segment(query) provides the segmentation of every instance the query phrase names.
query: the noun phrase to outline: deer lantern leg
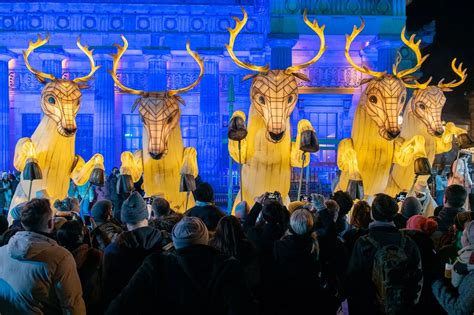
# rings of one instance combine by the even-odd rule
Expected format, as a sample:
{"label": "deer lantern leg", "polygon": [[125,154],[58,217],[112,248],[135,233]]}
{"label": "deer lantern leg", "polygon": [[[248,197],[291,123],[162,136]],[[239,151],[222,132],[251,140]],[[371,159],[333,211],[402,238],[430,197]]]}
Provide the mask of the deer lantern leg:
{"label": "deer lantern leg", "polygon": [[76,165],[72,171],[71,178],[76,185],[81,186],[87,183],[92,173],[93,169],[98,168],[104,170],[104,157],[100,154],[96,154],[86,163],[81,156],[76,155],[77,159]]}
{"label": "deer lantern leg", "polygon": [[436,149],[435,154],[441,154],[450,151],[452,148],[452,142],[453,136],[458,136],[462,134],[466,134],[467,132],[466,130],[456,126],[453,122],[448,122],[445,127],[443,134],[440,138],[435,138],[436,144]]}
{"label": "deer lantern leg", "polygon": [[13,162],[14,166],[18,171],[23,172],[27,160],[36,158],[36,151],[34,143],[32,142],[30,138],[21,138],[17,143],[15,149],[14,160]]}
{"label": "deer lantern leg", "polygon": [[344,139],[339,143],[338,148],[337,163],[338,167],[341,171],[340,181],[336,190],[342,190],[346,191],[349,187],[349,182],[354,181],[362,181],[362,179],[359,168],[358,164],[357,153],[353,146],[352,139]]}
{"label": "deer lantern leg", "polygon": [[130,151],[126,151],[121,154],[121,160],[120,175],[129,175],[134,183],[138,182],[143,172],[143,167],[142,150],[137,150],[133,155]]}

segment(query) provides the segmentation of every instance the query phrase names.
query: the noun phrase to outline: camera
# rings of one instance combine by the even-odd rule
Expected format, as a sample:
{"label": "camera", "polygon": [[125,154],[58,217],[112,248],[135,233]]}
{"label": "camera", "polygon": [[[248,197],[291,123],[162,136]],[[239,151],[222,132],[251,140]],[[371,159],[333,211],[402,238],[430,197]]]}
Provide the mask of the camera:
{"label": "camera", "polygon": [[400,192],[400,193],[396,195],[396,198],[397,202],[402,202],[406,199],[407,195],[407,192]]}
{"label": "camera", "polygon": [[307,202],[311,202],[312,200],[311,196],[304,194],[303,193],[300,197],[300,201]]}
{"label": "camera", "polygon": [[265,201],[276,201],[280,202],[281,200],[281,194],[277,191],[273,191],[275,192],[270,192],[266,193]]}

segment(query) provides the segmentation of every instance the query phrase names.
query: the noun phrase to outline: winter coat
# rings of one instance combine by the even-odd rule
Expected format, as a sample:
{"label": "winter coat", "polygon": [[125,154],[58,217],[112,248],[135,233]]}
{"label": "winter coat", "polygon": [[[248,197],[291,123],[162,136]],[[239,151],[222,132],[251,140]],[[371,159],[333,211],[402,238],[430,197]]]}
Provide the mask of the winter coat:
{"label": "winter coat", "polygon": [[397,213],[394,218],[393,220],[395,224],[395,225],[398,229],[402,229],[406,228],[406,223],[407,225],[408,218],[404,217],[401,213]]}
{"label": "winter coat", "polygon": [[218,223],[221,218],[225,216],[221,209],[216,206],[212,204],[201,206],[195,206],[188,210],[185,215],[189,217],[197,217],[201,219],[204,223],[209,231],[215,231]]}
{"label": "winter coat", "polygon": [[106,314],[185,314],[202,315],[225,314],[254,314],[248,290],[245,285],[242,268],[237,260],[221,254],[212,247],[204,245],[193,245],[177,250],[172,254],[153,254],[146,258],[143,264],[122,292],[111,304]]}
{"label": "winter coat", "polygon": [[351,254],[356,241],[362,236],[367,235],[369,231],[368,229],[364,228],[351,228],[346,231],[343,235],[344,244],[348,250],[348,254],[350,255]]}
{"label": "winter coat", "polygon": [[109,221],[100,224],[90,232],[93,247],[104,251],[107,246],[122,232],[122,228],[118,225],[111,221]]}
{"label": "winter coat", "polygon": [[10,240],[8,244],[0,248],[0,314],[7,314],[86,314],[85,306],[82,296],[81,284],[74,259],[69,251],[58,245],[56,241],[45,234],[28,231],[18,231]]}
{"label": "winter coat", "polygon": [[438,225],[438,230],[442,232],[446,232],[447,231],[451,228],[454,223],[454,220],[456,216],[459,212],[464,212],[464,209],[462,208],[444,207],[435,219],[437,221]]}
{"label": "winter coat", "polygon": [[[395,226],[391,226],[387,224],[380,225],[378,222],[372,222],[369,226],[369,234],[361,237],[355,243],[349,263],[347,273],[347,281],[345,281],[347,288],[349,307],[349,313],[352,315],[365,314],[363,315],[379,314],[378,308],[376,301],[375,292],[372,281],[372,270],[375,254],[377,249],[368,239],[369,236],[382,246],[391,244],[400,245],[402,235]],[[415,242],[407,238],[405,248],[407,256],[410,258],[410,264],[418,267],[421,263],[420,253]]]}
{"label": "winter coat", "polygon": [[119,234],[115,240],[105,248],[104,255],[104,267],[103,274],[105,301],[108,303],[119,294],[129,281],[148,255],[159,252],[162,246],[162,236],[160,231],[150,227],[142,227],[137,229]]}
{"label": "winter coat", "polygon": [[168,232],[169,233],[171,233],[174,226],[175,225],[182,219],[182,215],[177,213],[170,213],[172,214],[156,217],[154,218],[149,221],[149,226],[150,226],[162,231],[164,230]]}
{"label": "winter coat", "polygon": [[449,315],[472,315],[474,312],[474,270],[468,271],[466,269],[466,272],[459,284],[458,288],[453,290],[452,286],[446,283],[442,280],[438,280],[432,284],[433,293],[440,304]]}
{"label": "winter coat", "polygon": [[100,307],[102,299],[102,272],[103,252],[94,248],[90,248],[88,244],[82,244],[71,252],[74,258],[83,290],[83,298],[87,307],[87,314],[100,314]]}

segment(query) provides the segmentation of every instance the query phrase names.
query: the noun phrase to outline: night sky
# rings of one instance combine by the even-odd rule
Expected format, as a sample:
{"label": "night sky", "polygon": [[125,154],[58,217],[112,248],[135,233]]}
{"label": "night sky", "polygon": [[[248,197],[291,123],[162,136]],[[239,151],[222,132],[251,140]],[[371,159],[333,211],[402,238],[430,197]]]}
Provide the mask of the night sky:
{"label": "night sky", "polygon": [[424,25],[434,20],[436,21],[436,34],[432,44],[423,49],[423,55],[428,53],[431,55],[422,67],[423,79],[433,76],[432,84],[438,82],[442,77],[446,78],[445,83],[458,77],[451,70],[451,61],[455,56],[458,62],[463,61],[463,67],[468,67],[468,77],[465,83],[457,88],[452,92],[446,92],[447,102],[443,114],[443,119],[450,120],[459,123],[463,122],[468,123],[469,115],[467,102],[464,95],[470,91],[474,91],[474,11],[472,8],[474,2],[470,0],[413,0],[411,4],[407,6],[407,29],[412,32],[416,32]]}

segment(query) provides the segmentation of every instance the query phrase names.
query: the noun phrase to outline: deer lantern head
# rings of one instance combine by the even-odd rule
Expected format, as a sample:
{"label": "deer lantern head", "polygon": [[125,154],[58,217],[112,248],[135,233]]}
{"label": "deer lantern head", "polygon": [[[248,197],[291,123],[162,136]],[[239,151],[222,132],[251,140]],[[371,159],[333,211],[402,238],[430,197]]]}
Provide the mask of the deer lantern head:
{"label": "deer lantern head", "polygon": [[[398,72],[397,67],[400,62],[400,57],[397,58],[397,62],[393,67],[393,74],[387,74],[386,71],[382,72],[373,71],[364,66],[357,65],[352,59],[349,52],[350,46],[355,37],[364,29],[365,24],[361,17],[361,25],[358,29],[355,25],[350,36],[346,34],[345,56],[351,66],[362,73],[372,76],[372,78],[362,79],[361,84],[367,84],[366,88],[362,94],[360,103],[365,107],[368,114],[379,128],[379,134],[384,138],[388,140],[394,140],[400,133],[400,128],[398,118],[405,104],[406,98],[406,88],[409,84],[407,82],[412,81],[413,77],[409,75],[417,71],[429,55],[422,57],[419,47],[421,41],[414,42],[415,35],[411,36],[410,40],[406,40],[404,27],[401,33],[401,40],[416,54],[417,63],[414,67]],[[430,82],[425,82],[425,87]]]}
{"label": "deer lantern head", "polygon": [[287,122],[298,100],[298,94],[296,78],[307,81],[309,81],[306,75],[297,71],[305,68],[314,63],[321,57],[325,50],[324,25],[320,27],[315,19],[312,23],[308,20],[306,10],[304,13],[304,22],[320,37],[320,46],[319,51],[315,57],[309,61],[300,65],[288,67],[286,70],[269,70],[269,66],[256,66],[238,59],[233,50],[236,37],[244,27],[248,19],[246,11],[242,7],[242,11],[244,15],[242,20],[236,17],[232,17],[236,22],[235,28],[228,28],[230,35],[229,44],[225,45],[230,56],[239,67],[258,72],[258,73],[245,76],[244,80],[253,78],[250,94],[252,104],[256,110],[261,116],[265,122],[267,131],[267,137],[269,141],[276,143],[281,141],[287,128]]}
{"label": "deer lantern head", "polygon": [[428,133],[434,136],[441,137],[444,131],[442,124],[441,117],[442,110],[445,104],[446,99],[444,92],[452,91],[452,89],[462,84],[467,79],[467,69],[462,69],[462,63],[458,66],[456,66],[456,57],[452,61],[451,66],[454,73],[460,77],[460,81],[455,80],[445,84],[443,79],[436,85],[432,85],[426,86],[415,81],[414,85],[406,85],[413,88],[417,88],[414,93],[410,101],[410,109],[418,119],[422,121],[427,128]]}
{"label": "deer lantern head", "polygon": [[80,42],[80,38],[77,39],[77,45],[81,51],[85,53],[90,62],[91,70],[88,75],[70,80],[56,78],[51,74],[47,74],[39,71],[33,68],[28,61],[28,57],[35,49],[44,45],[49,41],[49,35],[43,40],[39,34],[36,42],[30,41],[28,49],[23,53],[25,64],[29,71],[33,73],[39,81],[45,85],[42,91],[41,98],[41,107],[46,116],[56,122],[57,126],[57,130],[59,134],[65,137],[69,137],[75,135],[77,128],[75,119],[80,107],[81,94],[80,90],[89,87],[84,83],[90,80],[95,71],[101,67],[96,66],[92,54],[93,51],[86,46],[82,46]]}
{"label": "deer lantern head", "polygon": [[155,92],[148,92],[141,90],[137,90],[127,87],[120,82],[117,76],[117,71],[118,63],[128,47],[128,42],[122,34],[123,46],[116,44],[114,45],[118,50],[117,54],[113,55],[113,68],[110,72],[114,81],[119,89],[126,93],[139,95],[132,108],[132,113],[138,106],[139,113],[148,136],[148,152],[152,158],[158,160],[165,156],[167,152],[168,139],[171,133],[178,123],[180,118],[180,103],[184,105],[184,101],[178,94],[193,89],[200,81],[204,72],[204,66],[203,61],[198,54],[190,49],[189,40],[185,46],[188,52],[198,64],[200,68],[200,73],[195,82],[188,86],[180,89]]}

